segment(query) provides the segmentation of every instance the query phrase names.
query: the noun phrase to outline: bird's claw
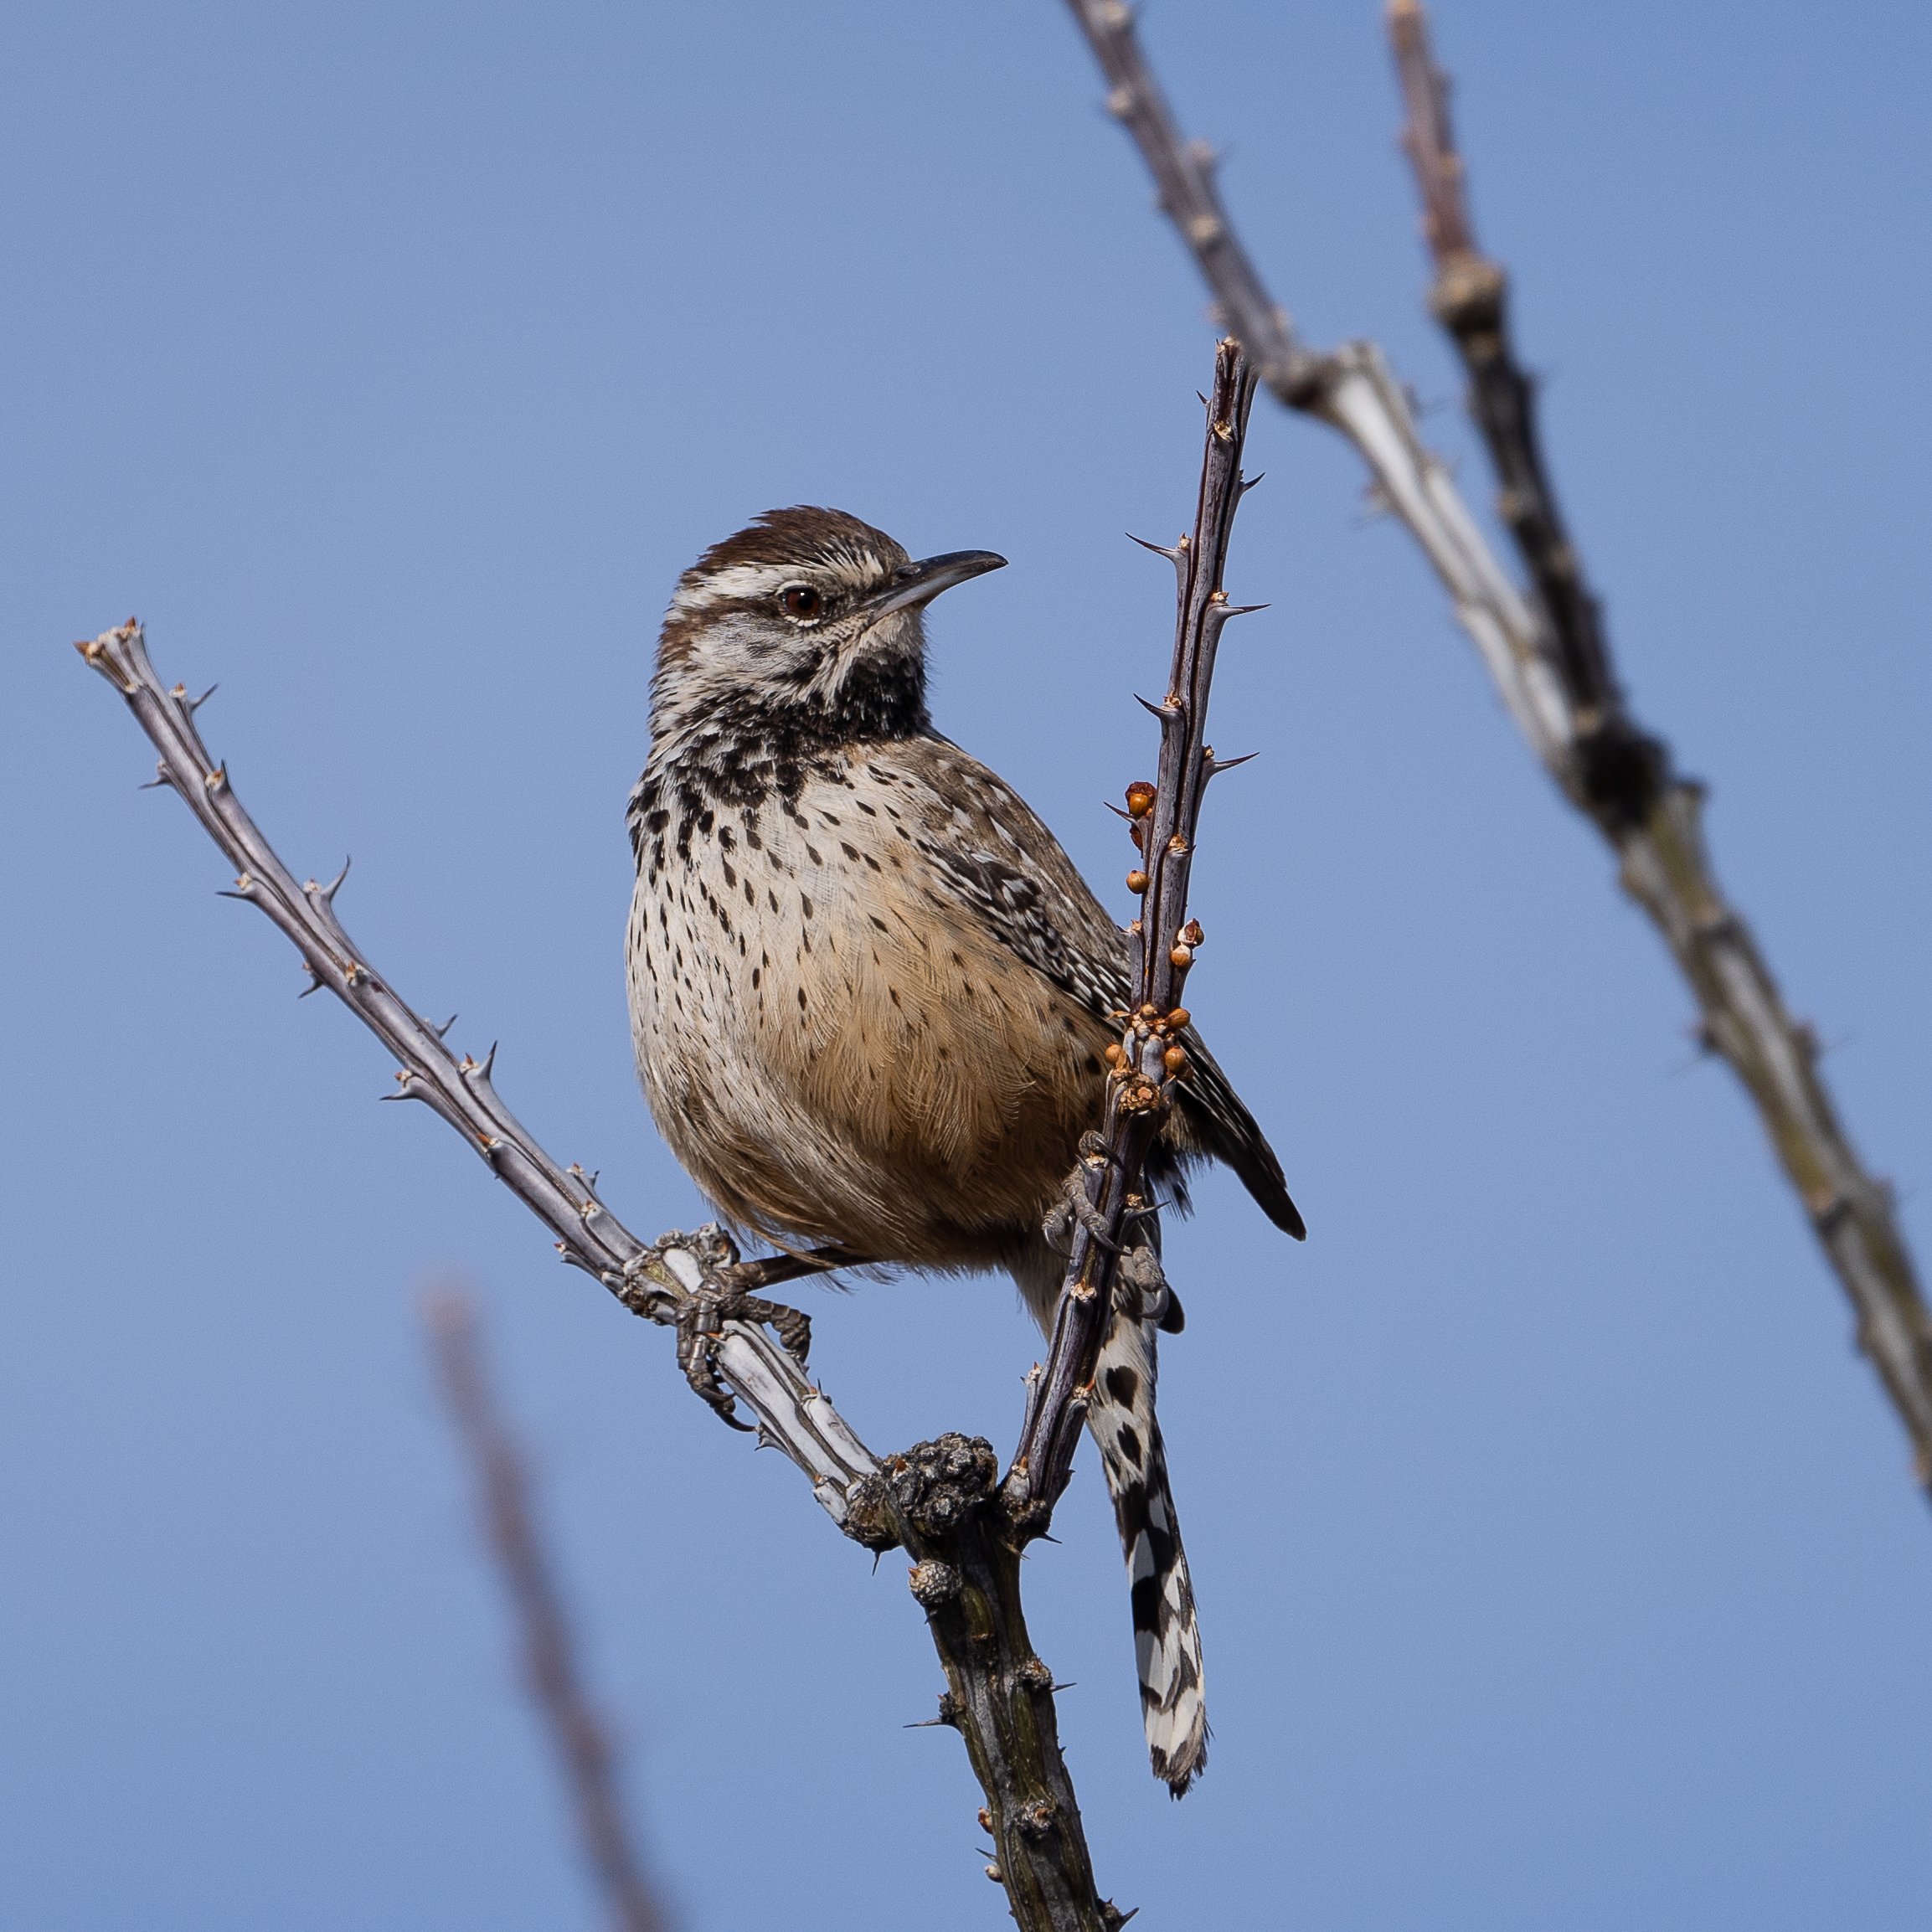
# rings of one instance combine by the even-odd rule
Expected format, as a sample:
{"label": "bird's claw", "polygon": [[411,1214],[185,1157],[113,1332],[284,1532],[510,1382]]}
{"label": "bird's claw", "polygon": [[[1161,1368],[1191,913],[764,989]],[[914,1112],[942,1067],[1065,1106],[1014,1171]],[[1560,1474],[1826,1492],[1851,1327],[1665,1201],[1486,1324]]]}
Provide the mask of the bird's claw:
{"label": "bird's claw", "polygon": [[691,1388],[729,1426],[750,1434],[754,1428],[738,1419],[734,1396],[720,1378],[717,1354],[726,1322],[735,1320],[767,1325],[775,1331],[781,1344],[802,1368],[809,1354],[811,1321],[803,1311],[734,1290],[716,1290],[707,1287],[693,1293],[679,1304],[675,1315],[677,1361]]}
{"label": "bird's claw", "polygon": [[[1088,1198],[1084,1165],[1073,1170],[1064,1181],[1059,1193],[1043,1222],[1043,1232],[1050,1247],[1058,1254],[1070,1254],[1074,1227],[1082,1228],[1094,1244],[1109,1255],[1119,1255],[1121,1247],[1110,1234],[1106,1219]],[[1090,1135],[1083,1138],[1082,1152],[1086,1155],[1086,1140],[1099,1138]]]}

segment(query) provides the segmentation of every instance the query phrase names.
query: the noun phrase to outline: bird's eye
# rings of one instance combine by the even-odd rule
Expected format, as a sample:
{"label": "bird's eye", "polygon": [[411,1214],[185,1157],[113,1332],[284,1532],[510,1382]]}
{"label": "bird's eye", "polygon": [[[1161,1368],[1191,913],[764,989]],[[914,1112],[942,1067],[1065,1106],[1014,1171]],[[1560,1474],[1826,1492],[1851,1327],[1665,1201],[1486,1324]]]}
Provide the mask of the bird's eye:
{"label": "bird's eye", "polygon": [[797,621],[806,621],[817,619],[822,614],[822,600],[820,592],[808,585],[795,584],[784,588],[780,594],[781,606],[786,616]]}

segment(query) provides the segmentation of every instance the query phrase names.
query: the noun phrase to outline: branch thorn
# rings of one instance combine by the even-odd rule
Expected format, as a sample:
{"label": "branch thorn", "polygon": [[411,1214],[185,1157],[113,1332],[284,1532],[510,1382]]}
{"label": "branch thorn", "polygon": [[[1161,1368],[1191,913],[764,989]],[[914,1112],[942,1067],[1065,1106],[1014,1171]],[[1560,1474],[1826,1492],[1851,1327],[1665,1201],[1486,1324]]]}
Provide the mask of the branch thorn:
{"label": "branch thorn", "polygon": [[326,886],[319,885],[312,878],[306,882],[303,888],[304,892],[332,910],[335,897],[348,875],[353,859],[346,857],[344,864],[334,878]]}

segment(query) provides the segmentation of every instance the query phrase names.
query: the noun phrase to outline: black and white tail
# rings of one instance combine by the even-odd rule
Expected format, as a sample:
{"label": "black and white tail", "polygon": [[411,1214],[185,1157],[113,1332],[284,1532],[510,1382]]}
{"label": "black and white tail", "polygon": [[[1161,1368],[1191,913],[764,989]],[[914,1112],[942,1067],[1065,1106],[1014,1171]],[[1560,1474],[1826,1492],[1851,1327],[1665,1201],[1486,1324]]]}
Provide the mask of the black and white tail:
{"label": "black and white tail", "polygon": [[[1116,1313],[1100,1356],[1088,1426],[1100,1451],[1129,1574],[1140,1694],[1151,1768],[1178,1798],[1205,1765],[1208,1739],[1200,1635],[1156,1409],[1157,1321]],[[1049,1332],[1064,1263],[1043,1244],[1040,1260],[1014,1273],[1034,1314]]]}
{"label": "black and white tail", "polygon": [[1156,1413],[1157,1329],[1155,1322],[1117,1314],[1100,1358],[1089,1426],[1100,1454],[1131,1584],[1131,1606],[1144,1723],[1152,1770],[1179,1797],[1205,1765],[1208,1739],[1200,1637],[1189,1574],[1171,1492],[1164,1450]]}

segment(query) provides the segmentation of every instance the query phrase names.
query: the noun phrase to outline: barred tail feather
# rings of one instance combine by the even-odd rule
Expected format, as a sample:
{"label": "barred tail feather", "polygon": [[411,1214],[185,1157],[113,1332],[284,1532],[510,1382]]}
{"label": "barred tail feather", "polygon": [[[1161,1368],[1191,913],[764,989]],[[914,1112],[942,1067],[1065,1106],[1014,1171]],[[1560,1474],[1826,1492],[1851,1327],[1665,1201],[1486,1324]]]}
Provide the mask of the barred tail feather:
{"label": "barred tail feather", "polygon": [[1130,1577],[1140,1692],[1151,1768],[1177,1798],[1205,1766],[1208,1737],[1199,1628],[1155,1408],[1157,1329],[1153,1321],[1116,1316],[1099,1360],[1095,1403],[1087,1420],[1100,1451]]}
{"label": "barred tail feather", "polygon": [[[1096,1366],[1095,1398],[1086,1419],[1101,1458],[1129,1574],[1141,1701],[1152,1770],[1179,1797],[1204,1767],[1208,1738],[1200,1638],[1193,1592],[1155,1409],[1157,1321],[1177,1326],[1178,1304],[1152,1310],[1154,1320],[1116,1314]],[[1050,1332],[1064,1263],[1042,1240],[1012,1262],[1015,1279],[1043,1329]]]}

